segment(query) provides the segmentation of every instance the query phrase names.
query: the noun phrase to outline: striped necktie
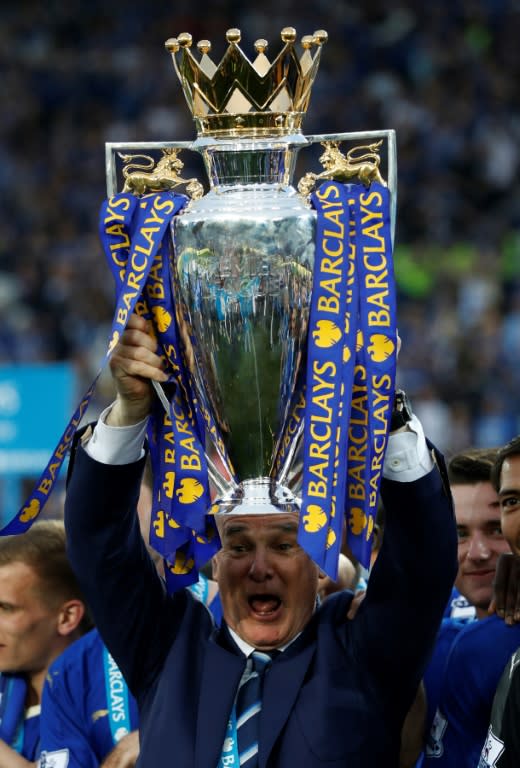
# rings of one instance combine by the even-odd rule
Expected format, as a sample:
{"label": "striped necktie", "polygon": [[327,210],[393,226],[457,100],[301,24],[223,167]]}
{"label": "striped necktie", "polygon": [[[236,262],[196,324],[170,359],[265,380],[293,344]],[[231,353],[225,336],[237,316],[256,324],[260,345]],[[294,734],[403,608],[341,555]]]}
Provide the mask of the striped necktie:
{"label": "striped necktie", "polygon": [[247,768],[256,768],[258,764],[258,749],[259,721],[262,702],[262,694],[264,673],[272,660],[270,655],[256,651],[248,658],[248,664],[251,664],[250,676],[242,683],[238,690],[236,704],[236,724],[240,767]]}

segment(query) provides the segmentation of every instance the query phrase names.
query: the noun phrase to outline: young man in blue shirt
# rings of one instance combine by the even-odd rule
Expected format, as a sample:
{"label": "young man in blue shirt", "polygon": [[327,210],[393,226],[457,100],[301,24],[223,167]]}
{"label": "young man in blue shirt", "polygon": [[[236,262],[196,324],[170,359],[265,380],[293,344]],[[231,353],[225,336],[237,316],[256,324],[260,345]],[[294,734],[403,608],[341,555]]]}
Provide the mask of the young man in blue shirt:
{"label": "young man in blue shirt", "polygon": [[24,536],[9,536],[0,540],[0,764],[20,768],[31,765],[39,753],[39,725],[42,690],[48,667],[90,624],[79,587],[66,557],[64,527],[59,521],[37,522]]}

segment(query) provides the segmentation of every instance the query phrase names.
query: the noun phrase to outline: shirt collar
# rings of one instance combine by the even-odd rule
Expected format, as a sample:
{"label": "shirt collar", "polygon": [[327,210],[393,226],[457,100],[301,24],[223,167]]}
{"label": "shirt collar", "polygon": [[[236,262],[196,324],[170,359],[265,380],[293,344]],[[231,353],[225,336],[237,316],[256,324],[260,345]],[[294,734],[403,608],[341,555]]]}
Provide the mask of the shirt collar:
{"label": "shirt collar", "polygon": [[[236,644],[246,657],[249,657],[257,649],[253,646],[252,646],[240,637],[233,629],[228,626],[228,630],[232,638]],[[301,632],[289,641],[289,642],[277,647],[276,650],[283,652],[300,636]]]}

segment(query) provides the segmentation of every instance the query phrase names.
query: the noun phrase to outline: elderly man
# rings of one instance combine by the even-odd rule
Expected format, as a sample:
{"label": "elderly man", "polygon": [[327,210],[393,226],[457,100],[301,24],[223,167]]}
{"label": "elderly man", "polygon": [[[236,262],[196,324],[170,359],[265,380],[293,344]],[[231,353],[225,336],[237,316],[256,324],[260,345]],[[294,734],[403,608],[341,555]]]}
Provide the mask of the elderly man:
{"label": "elderly man", "polygon": [[[185,589],[169,597],[148,555],[136,521],[135,510],[143,464],[142,443],[152,399],[150,380],[166,380],[144,319],[133,317],[110,361],[118,396],[108,413],[102,416],[91,438],[77,452],[67,494],[66,515],[71,560],[92,605],[98,627],[137,700],[140,711],[140,768],[152,768],[170,762],[181,768],[215,768],[219,766],[298,768],[367,768],[398,765],[401,725],[417,690],[456,572],[456,539],[452,503],[438,455],[434,461],[416,417],[389,441],[382,491],[388,518],[383,546],[370,579],[367,595],[353,622],[346,619],[352,593],[340,592],[317,607],[319,569],[297,543],[297,514],[223,515],[218,523],[223,546],[213,561],[223,606],[224,626],[216,630],[209,611]],[[264,683],[259,700],[245,711],[243,702],[255,681]],[[276,659],[265,659],[269,651],[277,651]]]}

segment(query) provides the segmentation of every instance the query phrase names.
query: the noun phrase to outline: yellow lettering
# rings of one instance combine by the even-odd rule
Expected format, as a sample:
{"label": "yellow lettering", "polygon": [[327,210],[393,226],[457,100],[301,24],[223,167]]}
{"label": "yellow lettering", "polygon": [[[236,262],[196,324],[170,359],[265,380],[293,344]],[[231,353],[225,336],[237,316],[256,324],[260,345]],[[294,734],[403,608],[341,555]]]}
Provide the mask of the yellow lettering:
{"label": "yellow lettering", "polygon": [[318,427],[316,421],[312,420],[309,428],[310,434],[313,440],[320,442],[330,440],[331,436],[331,430],[330,428],[326,423],[323,427],[324,431],[323,434],[319,434]]}
{"label": "yellow lettering", "polygon": [[358,436],[350,426],[348,431],[349,441],[355,444],[359,445],[367,442],[367,429],[361,429],[360,432],[361,434]]}
{"label": "yellow lettering", "polygon": [[321,200],[327,200],[331,196],[338,199],[339,194],[339,190],[335,186],[331,185],[323,184],[316,192],[317,197]]}
{"label": "yellow lettering", "polygon": [[390,315],[389,311],[385,310],[381,310],[378,312],[374,311],[368,312],[368,324],[371,326],[379,326],[390,327]]}
{"label": "yellow lettering", "polygon": [[365,284],[367,288],[375,288],[388,289],[388,284],[386,281],[389,272],[385,269],[381,274],[375,275],[371,273],[367,274],[365,278]]}
{"label": "yellow lettering", "polygon": [[[336,249],[332,249],[329,245],[329,239],[324,239],[322,242],[323,251],[329,256],[335,257],[341,255],[344,249],[342,240],[337,240],[337,245]],[[323,262],[328,261],[324,259]]]}
{"label": "yellow lettering", "polygon": [[197,454],[193,454],[190,456],[181,456],[181,469],[200,471],[201,467],[201,462],[199,457]]}
{"label": "yellow lettering", "polygon": [[364,485],[357,483],[349,483],[348,488],[349,494],[349,498],[359,499],[364,500],[365,498],[365,494]]}
{"label": "yellow lettering", "polygon": [[325,481],[311,481],[308,485],[308,494],[316,497],[325,498],[327,489]]}
{"label": "yellow lettering", "polygon": [[313,374],[322,375],[328,373],[333,377],[336,375],[336,365],[331,361],[327,361],[320,364],[316,359],[313,366]]}
{"label": "yellow lettering", "polygon": [[40,484],[37,489],[40,493],[47,495],[52,488],[53,483],[50,479],[44,478],[43,478]]}
{"label": "yellow lettering", "polygon": [[333,222],[337,226],[337,231],[333,232],[327,230],[323,232],[325,236],[339,237],[344,238],[344,224],[341,218],[344,214],[344,209],[342,206],[333,210],[326,210],[324,213],[324,217],[329,221]]}
{"label": "yellow lettering", "polygon": [[328,466],[328,461],[320,464],[315,464],[309,467],[309,472],[318,477],[322,480],[325,485],[326,479],[325,473]]}
{"label": "yellow lettering", "polygon": [[377,191],[372,191],[367,197],[364,193],[360,197],[360,201],[361,205],[369,206],[375,200],[377,206],[381,206],[383,201],[381,193]]}
{"label": "yellow lettering", "polygon": [[368,294],[367,299],[368,303],[370,303],[383,308],[388,308],[388,303],[384,300],[388,298],[388,291],[383,291],[379,293]]}

